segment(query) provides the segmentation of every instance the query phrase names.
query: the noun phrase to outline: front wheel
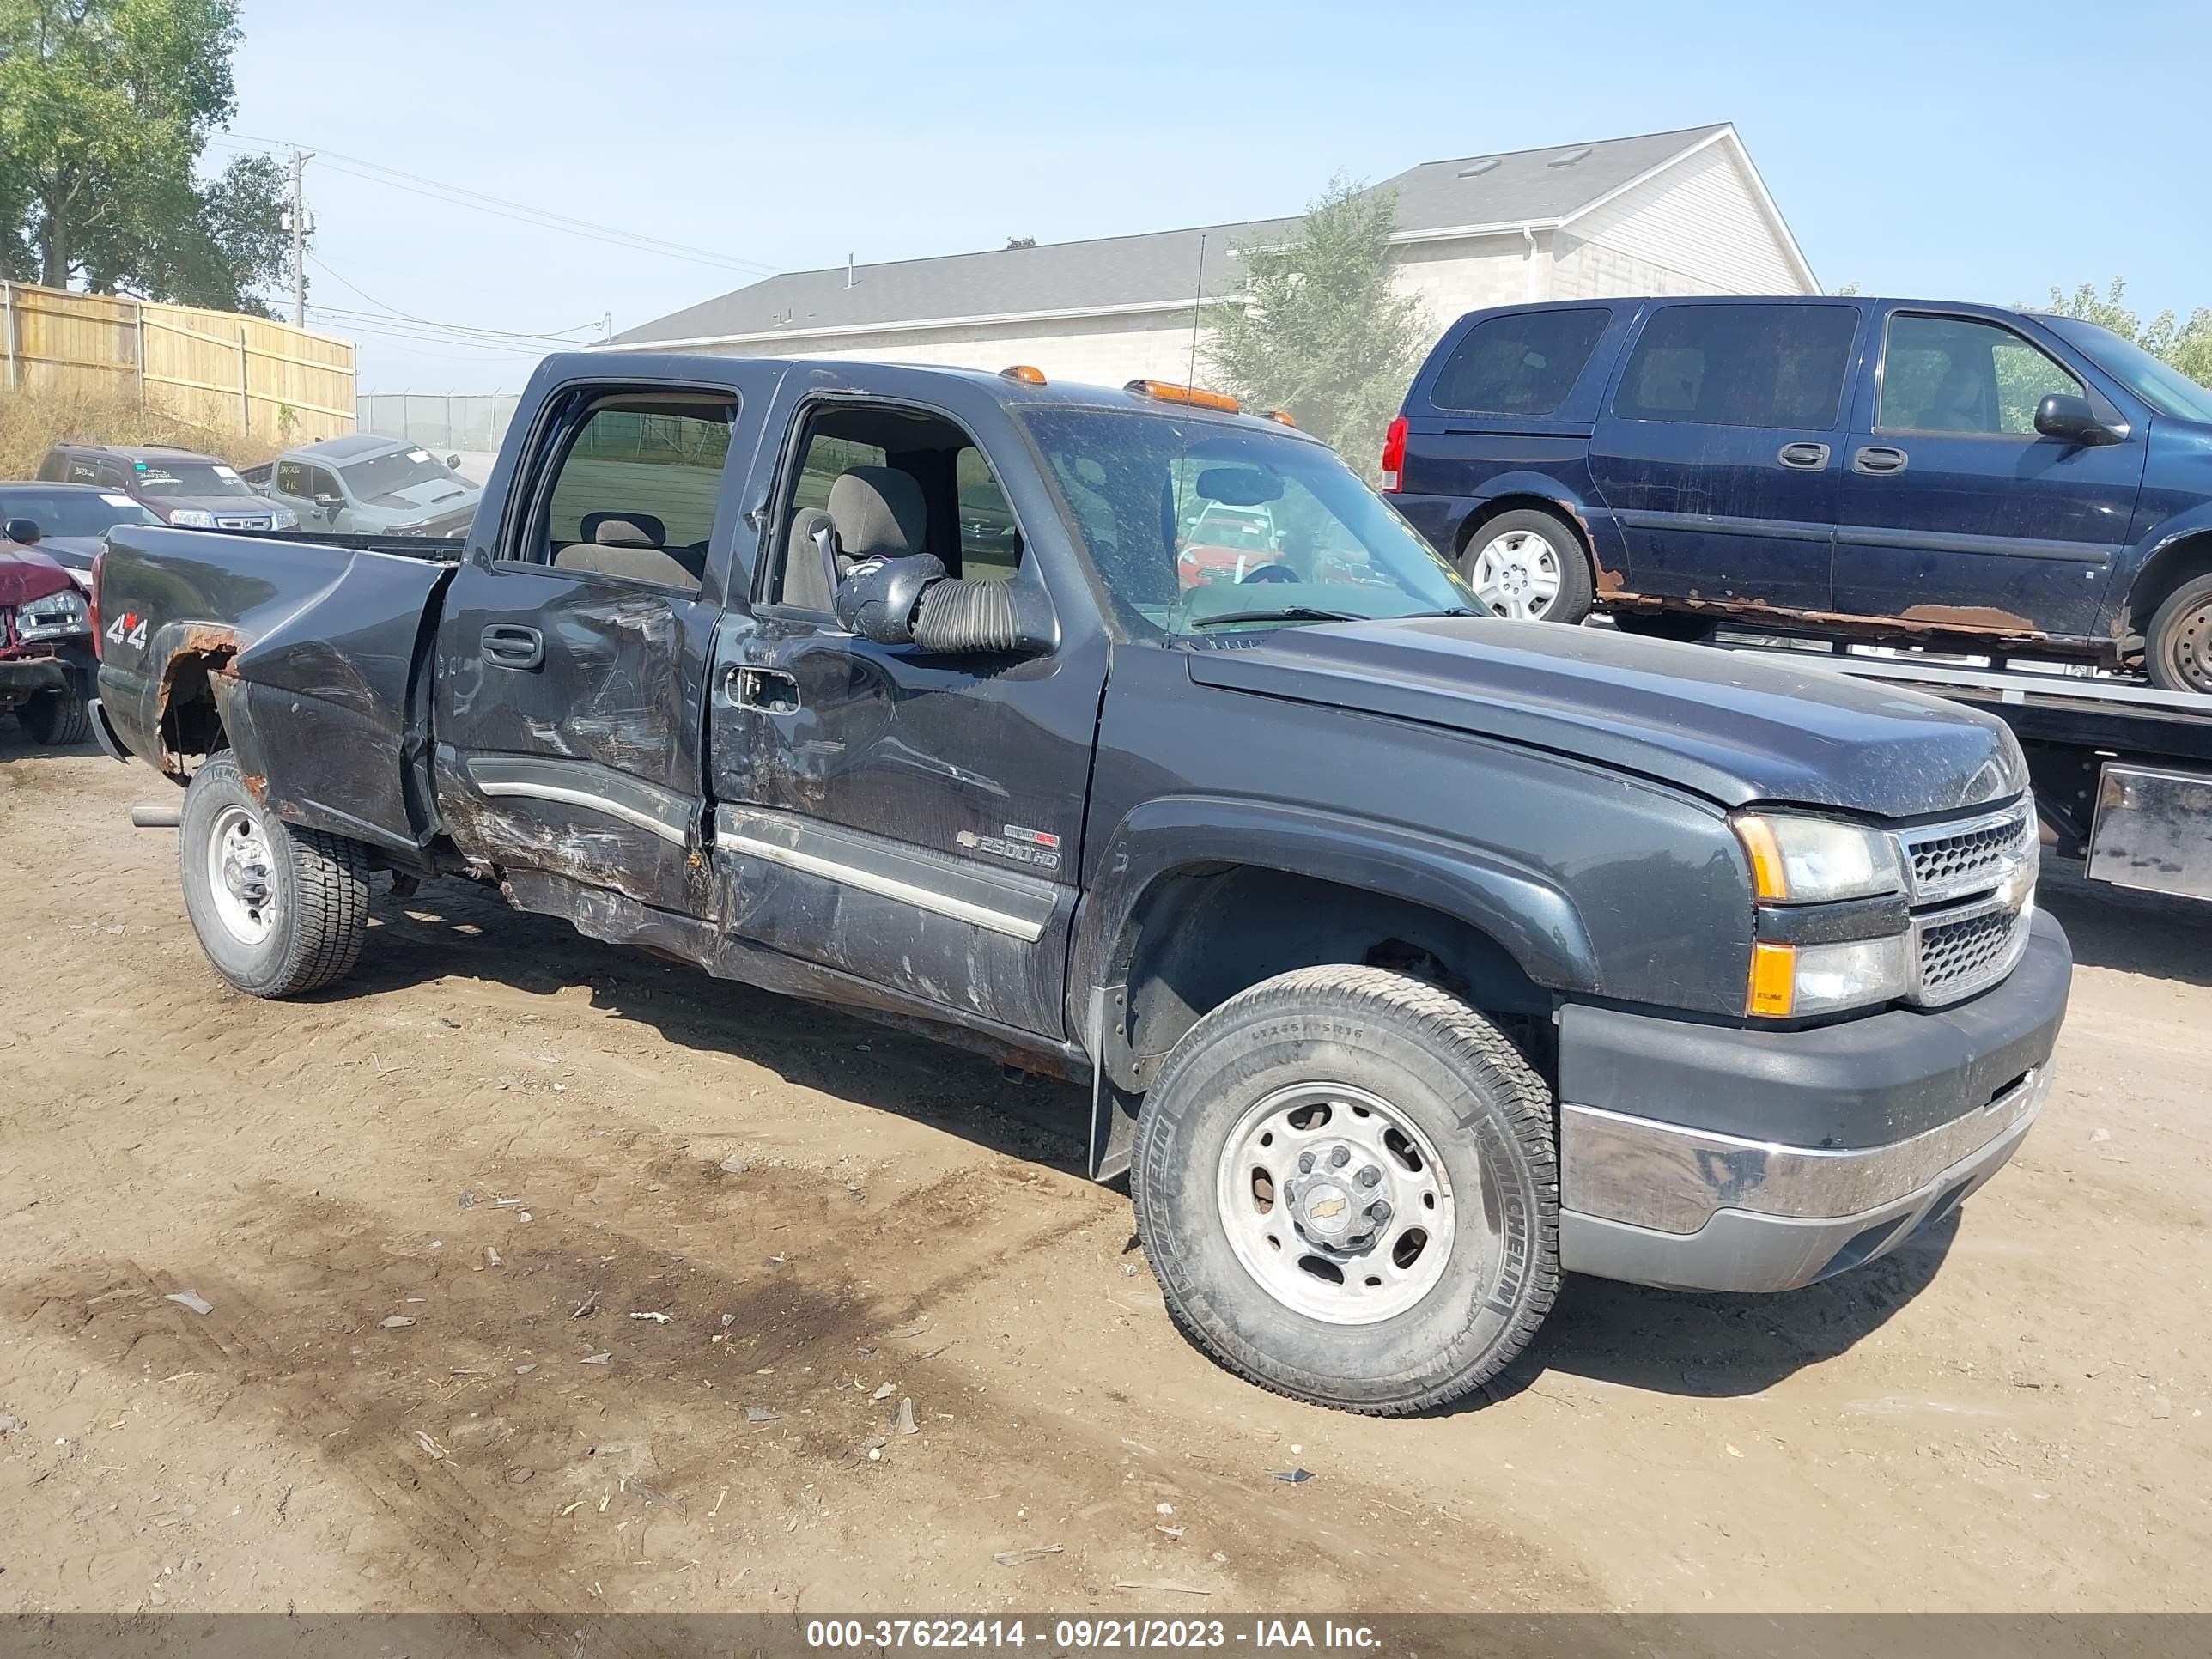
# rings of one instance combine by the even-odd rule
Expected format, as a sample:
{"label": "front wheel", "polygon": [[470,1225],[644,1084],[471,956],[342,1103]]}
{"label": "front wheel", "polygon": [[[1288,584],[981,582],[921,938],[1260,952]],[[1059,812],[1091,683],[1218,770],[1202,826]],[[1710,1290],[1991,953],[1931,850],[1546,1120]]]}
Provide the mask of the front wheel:
{"label": "front wheel", "polygon": [[1589,614],[1594,602],[1592,568],[1574,531],[1553,514],[1535,509],[1514,509],[1477,526],[1462,550],[1461,566],[1469,584],[1492,611],[1507,617],[1578,623]]}
{"label": "front wheel", "polygon": [[1139,1115],[1131,1176],[1139,1231],[1175,1322],[1207,1354],[1251,1382],[1312,1403],[1374,1415],[1406,1415],[1461,1398],[1498,1374],[1532,1339],[1557,1293],[1558,1186],[1551,1093],[1514,1046],[1483,1016],[1444,989],[1373,967],[1328,966],[1288,972],[1239,994],[1201,1018],[1175,1048]]}
{"label": "front wheel", "polygon": [[2212,573],[2185,581],[2164,600],[2154,611],[2145,634],[2145,668],[2154,685],[2170,691],[2212,693]]}
{"label": "front wheel", "polygon": [[216,971],[235,988],[261,998],[285,998],[320,989],[346,976],[357,960],[367,925],[369,900],[367,852],[358,842],[283,823],[247,793],[234,757],[228,750],[209,757],[185,791],[178,836],[179,870],[186,908],[204,951]]}

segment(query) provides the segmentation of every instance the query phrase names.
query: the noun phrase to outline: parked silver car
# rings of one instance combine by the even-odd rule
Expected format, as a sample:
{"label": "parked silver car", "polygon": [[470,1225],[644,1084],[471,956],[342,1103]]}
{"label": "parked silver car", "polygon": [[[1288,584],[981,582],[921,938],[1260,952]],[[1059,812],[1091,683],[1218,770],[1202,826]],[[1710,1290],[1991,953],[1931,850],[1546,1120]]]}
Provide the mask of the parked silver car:
{"label": "parked silver car", "polygon": [[297,513],[302,528],[311,533],[336,532],[378,535],[459,535],[472,520],[481,491],[431,452],[405,441],[369,434],[349,434],[289,450],[264,467],[250,468],[246,476],[273,499]]}

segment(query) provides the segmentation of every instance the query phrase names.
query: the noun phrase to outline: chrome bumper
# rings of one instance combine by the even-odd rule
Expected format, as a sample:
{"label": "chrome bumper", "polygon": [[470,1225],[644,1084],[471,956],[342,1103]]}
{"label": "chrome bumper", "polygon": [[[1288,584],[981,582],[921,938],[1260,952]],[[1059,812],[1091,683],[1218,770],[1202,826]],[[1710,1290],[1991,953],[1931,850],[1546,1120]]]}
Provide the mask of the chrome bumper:
{"label": "chrome bumper", "polygon": [[2049,1063],[2031,1071],[1984,1106],[1917,1136],[1877,1147],[1837,1150],[1759,1142],[1573,1104],[1561,1107],[1561,1261],[1571,1271],[1677,1288],[1754,1291],[1790,1289],[1875,1258],[1948,1212],[2005,1162],[2024,1138],[2051,1090]]}

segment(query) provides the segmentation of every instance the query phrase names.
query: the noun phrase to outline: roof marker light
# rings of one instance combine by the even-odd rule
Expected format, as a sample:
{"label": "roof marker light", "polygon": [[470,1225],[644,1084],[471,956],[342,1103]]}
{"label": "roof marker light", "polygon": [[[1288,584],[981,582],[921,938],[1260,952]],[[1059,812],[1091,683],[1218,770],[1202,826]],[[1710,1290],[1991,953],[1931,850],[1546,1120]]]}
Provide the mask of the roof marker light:
{"label": "roof marker light", "polygon": [[1028,364],[1014,364],[1003,368],[999,373],[1000,377],[1020,384],[1039,386],[1047,384],[1047,378],[1041,369]]}
{"label": "roof marker light", "polygon": [[1158,400],[1233,414],[1241,412],[1241,403],[1233,396],[1188,386],[1139,378],[1125,384],[1124,392]]}

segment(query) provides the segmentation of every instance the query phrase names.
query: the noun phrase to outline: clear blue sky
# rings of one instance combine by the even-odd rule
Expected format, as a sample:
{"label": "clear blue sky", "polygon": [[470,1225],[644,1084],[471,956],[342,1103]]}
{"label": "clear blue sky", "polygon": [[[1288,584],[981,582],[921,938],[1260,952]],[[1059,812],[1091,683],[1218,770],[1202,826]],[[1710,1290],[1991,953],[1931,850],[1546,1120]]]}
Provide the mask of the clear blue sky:
{"label": "clear blue sky", "polygon": [[[2205,138],[2212,9],[2190,3],[2061,8],[1621,3],[1308,5],[1114,0],[1112,4],[683,3],[491,0],[378,7],[246,0],[237,132],[319,146],[350,159],[309,164],[320,305],[498,330],[556,332],[611,315],[618,329],[744,283],[748,272],[578,238],[440,202],[362,177],[361,161],[741,259],[788,270],[996,247],[1012,234],[1060,240],[1275,215],[1300,208],[1335,173],[1376,180],[1419,161],[1733,120],[1824,284],[2003,302],[2122,274],[2139,310],[2212,305],[2212,186]],[[540,348],[362,333],[362,388],[473,391],[519,386]]]}

